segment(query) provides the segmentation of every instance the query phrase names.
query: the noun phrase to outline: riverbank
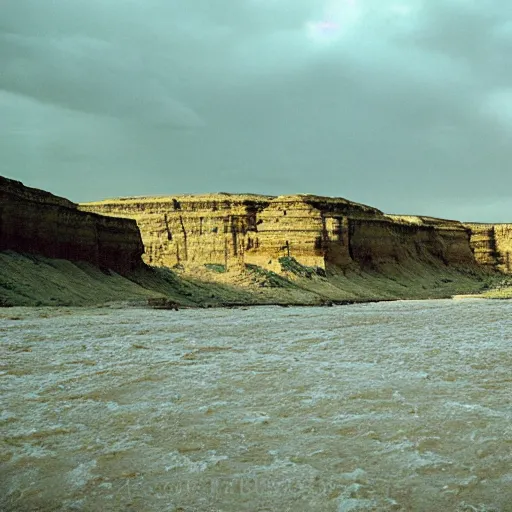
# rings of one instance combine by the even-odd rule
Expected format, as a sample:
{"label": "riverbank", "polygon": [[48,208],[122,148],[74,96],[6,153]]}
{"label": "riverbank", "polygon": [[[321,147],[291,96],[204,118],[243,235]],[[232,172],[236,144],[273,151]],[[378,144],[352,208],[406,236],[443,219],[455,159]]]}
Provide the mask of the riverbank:
{"label": "riverbank", "polygon": [[491,289],[484,291],[479,294],[473,294],[457,295],[452,298],[458,299],[472,298],[493,299],[502,299],[506,300],[508,299],[512,299],[512,279],[508,277],[499,276],[495,281]]}
{"label": "riverbank", "polygon": [[473,270],[421,265],[390,269],[386,272],[351,271],[343,273],[328,269],[324,274],[309,272],[307,267],[293,266],[292,270],[278,274],[252,265],[236,272],[221,272],[217,269],[201,267],[192,270],[157,268],[145,266],[124,276],[98,268],[88,263],[45,258],[41,256],[25,255],[7,251],[0,253],[0,306],[95,306],[113,302],[132,303],[146,303],[151,299],[165,300],[180,307],[237,307],[261,305],[300,306],[323,306],[403,299],[430,299],[449,298],[455,295],[488,293],[498,281],[497,275]]}

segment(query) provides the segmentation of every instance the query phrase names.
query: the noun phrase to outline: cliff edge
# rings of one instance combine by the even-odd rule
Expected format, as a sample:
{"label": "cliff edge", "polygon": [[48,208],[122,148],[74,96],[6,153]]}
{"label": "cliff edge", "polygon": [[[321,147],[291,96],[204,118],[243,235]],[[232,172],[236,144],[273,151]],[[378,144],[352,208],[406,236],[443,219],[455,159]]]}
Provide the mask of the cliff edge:
{"label": "cliff edge", "polygon": [[420,263],[431,267],[477,269],[478,265],[470,246],[470,230],[460,222],[424,217],[386,215],[378,209],[343,199],[308,195],[282,196],[278,197],[228,194],[193,196],[122,198],[79,205],[83,211],[134,219],[140,228],[145,248],[144,261],[150,265],[171,267],[178,266],[191,268],[198,265],[220,265],[227,269],[242,269],[251,264],[278,273],[282,271],[281,259],[292,258],[302,265],[327,271],[344,272],[351,270],[374,271],[384,273],[395,267],[405,268]]}
{"label": "cliff edge", "polygon": [[85,212],[78,209],[77,205],[68,200],[38,189],[26,187],[20,182],[0,176],[0,251],[12,251],[74,261],[84,261],[104,269],[109,269],[124,275],[139,267],[144,249],[139,230],[135,221],[127,219],[118,219]]}

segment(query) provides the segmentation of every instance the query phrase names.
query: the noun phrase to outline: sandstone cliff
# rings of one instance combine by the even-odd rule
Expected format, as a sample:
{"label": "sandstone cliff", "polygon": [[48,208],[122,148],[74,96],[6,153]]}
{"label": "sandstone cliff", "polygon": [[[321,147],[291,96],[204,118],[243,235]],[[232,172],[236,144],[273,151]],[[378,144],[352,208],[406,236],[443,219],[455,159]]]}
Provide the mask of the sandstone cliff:
{"label": "sandstone cliff", "polygon": [[512,224],[494,224],[473,223],[466,224],[471,234],[470,243],[476,259],[479,264],[496,269],[504,273],[512,273]]}
{"label": "sandstone cliff", "polygon": [[430,266],[476,268],[477,264],[469,244],[470,230],[459,222],[423,217],[413,217],[386,215],[374,208],[342,199],[305,195],[272,197],[268,196],[218,194],[197,196],[123,198],[79,205],[85,211],[135,219],[141,231],[144,243],[146,263],[158,266],[222,265],[227,269],[242,268],[246,265],[255,265],[280,273],[282,258],[293,258],[302,265],[328,271],[332,269],[343,271],[359,269],[384,272],[391,266],[404,268],[419,263]]}
{"label": "sandstone cliff", "polygon": [[0,251],[12,250],[21,253],[37,254],[51,258],[58,258],[74,261],[85,261],[104,269],[110,269],[125,275],[139,266],[144,249],[138,228],[134,221],[127,219],[117,219],[80,211],[74,203],[41,190],[26,187],[20,182],[0,177]]}
{"label": "sandstone cliff", "polygon": [[[374,208],[342,199],[303,195],[274,197],[270,196],[224,194],[192,196],[125,198],[77,206],[69,201],[0,177],[0,305],[81,305],[162,297],[185,306],[211,306],[243,304],[293,304],[312,305],[377,300],[448,297],[460,293],[474,293],[491,284],[493,269],[477,264],[469,240],[471,229],[458,222],[422,217],[386,215]],[[113,269],[127,277],[100,271],[97,267]],[[144,260],[154,267],[143,266],[141,256],[145,249]],[[176,271],[157,267],[176,267]],[[32,253],[30,257],[17,253]]]}

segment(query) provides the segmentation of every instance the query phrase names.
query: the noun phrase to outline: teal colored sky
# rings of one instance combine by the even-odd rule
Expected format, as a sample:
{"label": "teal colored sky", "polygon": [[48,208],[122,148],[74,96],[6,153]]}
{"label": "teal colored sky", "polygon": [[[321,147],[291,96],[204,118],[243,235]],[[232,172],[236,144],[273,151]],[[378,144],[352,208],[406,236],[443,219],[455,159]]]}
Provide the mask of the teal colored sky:
{"label": "teal colored sky", "polygon": [[0,9],[0,174],[78,201],[95,200],[113,196],[215,192],[249,192],[271,194],[309,193],[339,196],[372,205],[391,213],[415,213],[467,220],[512,222],[512,3],[497,0],[1,0]]}

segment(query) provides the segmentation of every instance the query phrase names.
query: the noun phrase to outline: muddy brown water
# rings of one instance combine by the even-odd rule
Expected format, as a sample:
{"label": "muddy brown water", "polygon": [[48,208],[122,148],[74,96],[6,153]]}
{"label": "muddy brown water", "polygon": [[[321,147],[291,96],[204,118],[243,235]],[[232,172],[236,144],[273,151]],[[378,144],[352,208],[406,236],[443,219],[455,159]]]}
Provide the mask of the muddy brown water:
{"label": "muddy brown water", "polygon": [[323,308],[290,308],[268,307],[248,309],[162,311],[139,309],[56,309],[14,308],[0,310],[1,392],[0,510],[5,511],[360,511],[512,511],[512,301],[461,300],[410,301]]}

